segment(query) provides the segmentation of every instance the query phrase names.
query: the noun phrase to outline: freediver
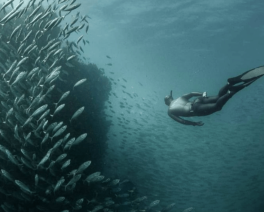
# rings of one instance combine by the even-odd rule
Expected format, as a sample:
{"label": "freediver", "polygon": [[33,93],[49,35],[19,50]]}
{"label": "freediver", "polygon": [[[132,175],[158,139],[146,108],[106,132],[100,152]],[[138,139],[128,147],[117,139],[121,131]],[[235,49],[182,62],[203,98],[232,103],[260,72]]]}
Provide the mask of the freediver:
{"label": "freediver", "polygon": [[[197,92],[193,92],[182,96],[176,99],[173,99],[171,90],[170,95],[164,98],[165,104],[169,106],[168,110],[168,114],[171,118],[180,123],[186,125],[201,126],[205,124],[202,121],[196,122],[191,121],[182,119],[180,116],[184,117],[201,116],[206,116],[221,110],[228,100],[236,93],[246,87],[252,83],[256,80],[264,75],[264,65],[250,70],[236,77],[230,78],[228,79],[228,83],[223,87],[220,90],[217,96],[208,96],[207,98],[206,92],[201,93]],[[189,99],[193,97],[198,97],[191,101]]]}

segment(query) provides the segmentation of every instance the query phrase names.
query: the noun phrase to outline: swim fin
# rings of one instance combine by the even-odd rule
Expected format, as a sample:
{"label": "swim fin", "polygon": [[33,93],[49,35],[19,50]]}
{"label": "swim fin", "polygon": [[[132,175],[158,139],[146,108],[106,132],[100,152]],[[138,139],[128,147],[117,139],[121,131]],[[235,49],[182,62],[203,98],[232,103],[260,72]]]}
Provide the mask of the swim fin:
{"label": "swim fin", "polygon": [[[228,80],[229,84],[234,85],[238,83],[242,84],[241,83],[246,85],[247,86],[257,79],[263,76],[264,74],[264,66],[260,66],[260,67],[255,68],[245,72],[242,74],[236,77],[230,78]],[[246,83],[251,82],[248,84]]]}

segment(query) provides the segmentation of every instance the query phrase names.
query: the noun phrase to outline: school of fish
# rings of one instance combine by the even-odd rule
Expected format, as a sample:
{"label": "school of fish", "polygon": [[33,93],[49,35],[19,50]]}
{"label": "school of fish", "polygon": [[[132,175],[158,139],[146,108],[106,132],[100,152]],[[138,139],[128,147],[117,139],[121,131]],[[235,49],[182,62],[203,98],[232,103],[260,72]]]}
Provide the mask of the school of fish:
{"label": "school of fish", "polygon": [[[134,192],[135,188],[129,180],[111,179],[104,176],[99,172],[88,171],[93,161],[80,161],[70,156],[73,149],[83,144],[87,138],[88,133],[82,133],[77,137],[72,136],[69,130],[85,110],[84,106],[77,108],[67,123],[63,121],[55,121],[60,114],[67,113],[65,100],[82,84],[87,82],[87,78],[79,79],[70,90],[61,91],[56,88],[57,83],[65,81],[64,76],[69,76],[68,69],[74,67],[74,63],[79,62],[82,55],[78,50],[84,51],[79,43],[83,40],[83,45],[90,42],[84,39],[89,27],[88,16],[82,16],[75,10],[82,5],[74,0],[60,0],[51,2],[47,1],[47,7],[44,6],[44,0],[31,0],[27,2],[22,0],[16,5],[13,0],[9,0],[0,6],[0,99],[0,118],[1,122],[0,133],[0,210],[5,212],[20,211],[59,211],[63,212],[76,211],[152,211],[155,206],[159,204],[159,199],[146,204],[146,196],[140,197]],[[69,42],[68,39],[71,33],[85,33],[79,37],[76,42]],[[76,11],[73,21],[69,23],[64,22],[66,16]],[[175,204],[173,203],[159,211],[170,211]],[[55,91],[61,94],[55,104],[53,95]]]}

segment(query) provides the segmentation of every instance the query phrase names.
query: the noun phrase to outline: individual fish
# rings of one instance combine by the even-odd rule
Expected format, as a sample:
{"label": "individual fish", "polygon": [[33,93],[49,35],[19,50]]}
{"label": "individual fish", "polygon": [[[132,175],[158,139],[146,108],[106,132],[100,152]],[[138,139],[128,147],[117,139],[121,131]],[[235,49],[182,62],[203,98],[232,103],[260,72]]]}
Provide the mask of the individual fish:
{"label": "individual fish", "polygon": [[72,146],[80,144],[87,136],[87,133],[85,133],[83,134],[76,138],[76,139],[72,145]]}
{"label": "individual fish", "polygon": [[55,195],[55,192],[59,190],[59,189],[65,181],[64,177],[63,177],[59,180],[58,181],[55,186],[53,191]]}
{"label": "individual fish", "polygon": [[66,32],[66,36],[71,34],[71,33],[75,31],[80,27],[77,26],[72,28]]}
{"label": "individual fish", "polygon": [[73,55],[69,57],[68,56],[67,61],[69,61],[76,57],[76,55]]}
{"label": "individual fish", "polygon": [[41,120],[48,116],[50,112],[50,109],[47,109],[41,116],[37,121],[37,123]]}
{"label": "individual fish", "polygon": [[39,5],[38,7],[33,10],[31,14],[27,17],[25,21],[27,21],[36,14],[41,7],[43,5]]}
{"label": "individual fish", "polygon": [[59,155],[57,159],[56,158],[55,163],[59,163],[68,156],[66,155],[68,154],[64,153],[60,155]]}
{"label": "individual fish", "polygon": [[52,135],[53,134],[63,125],[63,121],[59,122],[56,126],[55,125],[52,131]]}
{"label": "individual fish", "polygon": [[61,111],[65,106],[65,104],[62,104],[58,106],[55,110],[53,114],[54,115],[50,115],[53,117]]}
{"label": "individual fish", "polygon": [[18,180],[15,180],[15,184],[17,184],[20,188],[21,190],[26,192],[27,193],[32,194],[36,192],[32,192],[29,188],[29,187],[25,185],[25,184]]}
{"label": "individual fish", "polygon": [[25,57],[19,61],[17,65],[17,67],[21,66],[22,64],[26,62],[29,58],[30,57]]}
{"label": "individual fish", "polygon": [[25,149],[21,149],[22,154],[29,160],[31,160],[31,158],[29,154]]}
{"label": "individual fish", "polygon": [[78,31],[82,29],[85,25],[85,23],[84,23],[78,27]]}
{"label": "individual fish", "polygon": [[71,159],[68,159],[66,162],[65,161],[61,167],[61,169],[62,171],[70,165],[71,161]]}
{"label": "individual fish", "polygon": [[78,181],[80,180],[81,176],[81,174],[76,174],[78,175],[73,176],[73,178],[67,183],[65,187],[65,191],[66,191],[67,187],[72,185]]}
{"label": "individual fish", "polygon": [[71,22],[70,27],[72,27],[78,20],[78,16],[76,16],[74,20]]}
{"label": "individual fish", "polygon": [[46,133],[44,137],[41,142],[41,148],[43,144],[47,142],[45,141],[47,141],[49,137],[49,133]]}
{"label": "individual fish", "polygon": [[13,3],[14,0],[10,0],[5,3],[3,3],[2,8],[1,6],[0,12],[6,8],[6,7],[12,3]]}
{"label": "individual fish", "polygon": [[145,208],[148,210],[149,210],[155,206],[157,206],[160,202],[160,200],[156,200],[152,202]]}
{"label": "individual fish", "polygon": [[91,162],[92,161],[87,161],[85,162],[79,166],[79,167],[76,172],[76,174],[82,174],[82,172],[90,166]]}
{"label": "individual fish", "polygon": [[75,87],[76,88],[78,86],[79,86],[84,83],[87,79],[85,78],[83,79],[82,79],[75,83],[74,87],[73,85],[73,91]]}
{"label": "individual fish", "polygon": [[22,128],[29,124],[31,122],[33,118],[31,115],[25,122],[22,127]]}
{"label": "individual fish", "polygon": [[80,7],[81,3],[77,4],[75,4],[64,9],[62,10],[67,11],[71,11],[79,7]]}
{"label": "individual fish", "polygon": [[94,177],[100,176],[99,175],[102,173],[100,172],[96,172],[94,173],[93,173],[87,176],[85,180],[83,180],[89,183]]}
{"label": "individual fish", "polygon": [[17,60],[15,60],[7,71],[3,74],[3,79],[7,73],[8,74],[13,71],[14,67],[18,66],[17,65]]}
{"label": "individual fish", "polygon": [[67,125],[65,125],[59,129],[51,138],[51,140],[55,137],[57,137],[64,133],[64,132],[67,128]]}
{"label": "individual fish", "polygon": [[30,169],[35,170],[36,170],[36,167],[35,167],[26,159],[22,157],[21,156],[21,161],[24,165]]}
{"label": "individual fish", "polygon": [[161,210],[161,212],[167,212],[171,210],[171,209],[177,204],[173,203],[169,205],[168,206]]}
{"label": "individual fish", "polygon": [[38,116],[38,115],[44,111],[45,111],[48,106],[46,103],[45,105],[44,105],[40,107],[35,111],[33,113],[31,116],[34,117]]}
{"label": "individual fish", "polygon": [[24,43],[29,37],[32,33],[34,31],[30,30],[23,40],[22,39],[21,43]]}
{"label": "individual fish", "polygon": [[34,18],[29,24],[30,25],[32,25],[41,18],[42,14],[42,12],[41,12],[35,17]]}
{"label": "individual fish", "polygon": [[41,166],[49,159],[51,154],[53,150],[53,148],[52,148],[49,150],[48,151],[46,154],[39,163],[38,162],[37,168]]}
{"label": "individual fish", "polygon": [[19,163],[17,160],[8,149],[5,149],[6,154],[9,160],[14,164],[18,166],[22,165],[20,164]]}
{"label": "individual fish", "polygon": [[70,91],[68,91],[64,93],[63,94],[57,103],[53,103],[55,104],[55,108],[56,108],[58,104],[62,101],[67,98],[70,93]]}
{"label": "individual fish", "polygon": [[82,34],[77,40],[76,44],[78,45],[78,43],[82,40],[83,36]]}
{"label": "individual fish", "polygon": [[27,72],[20,72],[13,83],[9,86],[12,86],[14,85],[23,79],[26,78],[27,74]]}
{"label": "individual fish", "polygon": [[37,187],[38,186],[39,178],[38,174],[35,174],[35,186]]}
{"label": "individual fish", "polygon": [[71,138],[65,145],[63,149],[63,151],[65,151],[71,148],[72,145],[75,140],[75,136],[74,138]]}
{"label": "individual fish", "polygon": [[19,25],[14,29],[9,38],[9,42],[8,40],[7,43],[10,43],[11,40],[19,30],[20,29],[22,25],[21,24]]}
{"label": "individual fish", "polygon": [[70,120],[70,122],[75,119],[79,116],[81,115],[84,110],[85,107],[82,107],[78,109],[73,115]]}
{"label": "individual fish", "polygon": [[63,202],[66,198],[62,196],[57,198],[54,200],[58,203]]}
{"label": "individual fish", "polygon": [[1,175],[2,175],[7,179],[12,182],[14,182],[15,179],[14,179],[12,175],[9,174],[6,170],[2,169],[1,170]]}

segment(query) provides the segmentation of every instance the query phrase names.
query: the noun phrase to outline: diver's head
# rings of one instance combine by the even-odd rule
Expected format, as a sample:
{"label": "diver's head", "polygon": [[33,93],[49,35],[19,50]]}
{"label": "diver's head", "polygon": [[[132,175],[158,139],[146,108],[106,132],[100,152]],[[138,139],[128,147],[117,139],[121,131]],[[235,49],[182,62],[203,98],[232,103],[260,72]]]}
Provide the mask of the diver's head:
{"label": "diver's head", "polygon": [[166,105],[168,105],[168,107],[173,99],[172,95],[172,91],[171,91],[169,96],[165,96],[164,100]]}

